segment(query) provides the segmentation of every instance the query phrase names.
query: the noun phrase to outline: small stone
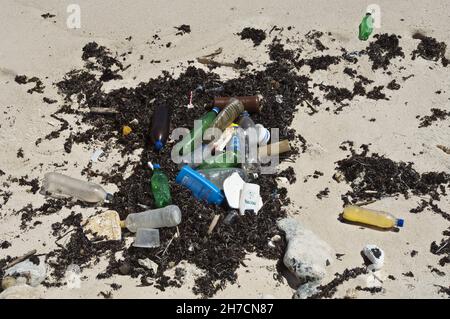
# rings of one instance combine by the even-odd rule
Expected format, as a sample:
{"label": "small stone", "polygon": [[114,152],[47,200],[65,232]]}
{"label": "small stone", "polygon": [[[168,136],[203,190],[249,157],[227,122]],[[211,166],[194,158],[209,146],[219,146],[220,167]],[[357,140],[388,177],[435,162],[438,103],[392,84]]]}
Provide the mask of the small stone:
{"label": "small stone", "polygon": [[0,299],[37,299],[39,298],[38,293],[39,290],[28,285],[24,284],[20,285],[18,285],[10,287],[2,292],[1,294],[0,292]]}
{"label": "small stone", "polygon": [[318,292],[318,288],[320,285],[320,281],[313,281],[302,285],[298,288],[293,297],[295,299],[306,299],[311,296],[317,293]]}
{"label": "small stone", "polygon": [[272,242],[277,242],[281,240],[281,236],[279,235],[274,235],[271,239]]}
{"label": "small stone", "polygon": [[349,290],[348,288],[345,294],[345,297],[343,298],[348,299],[355,299],[357,298],[357,294],[358,294],[357,290],[353,288],[349,288]]}
{"label": "small stone", "polygon": [[326,274],[327,261],[333,260],[334,252],[330,246],[311,231],[303,227],[302,224],[293,218],[286,218],[278,221],[278,227],[285,232],[288,243],[286,251],[284,256],[283,261],[286,266],[299,280],[306,279],[312,279],[319,282]]}
{"label": "small stone", "polygon": [[342,172],[339,171],[337,172],[333,175],[333,179],[337,181],[339,183],[345,181],[345,177]]}
{"label": "small stone", "polygon": [[152,270],[154,274],[156,274],[158,270],[158,264],[148,258],[144,259],[139,259],[138,261],[139,265],[140,265],[149,270]]}
{"label": "small stone", "polygon": [[120,273],[123,275],[128,275],[130,273],[131,269],[131,268],[130,264],[126,263],[123,263],[119,268]]}
{"label": "small stone", "polygon": [[17,284],[17,280],[13,277],[9,276],[7,276],[3,278],[1,287],[2,287],[3,290],[9,289],[8,288],[16,285]]}

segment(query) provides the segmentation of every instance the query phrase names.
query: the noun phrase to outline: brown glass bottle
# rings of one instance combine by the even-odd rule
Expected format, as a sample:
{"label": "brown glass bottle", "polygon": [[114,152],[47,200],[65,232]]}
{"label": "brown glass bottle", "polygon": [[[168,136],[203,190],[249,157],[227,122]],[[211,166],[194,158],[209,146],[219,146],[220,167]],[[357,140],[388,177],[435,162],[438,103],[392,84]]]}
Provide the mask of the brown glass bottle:
{"label": "brown glass bottle", "polygon": [[[257,113],[261,111],[262,107],[262,102],[263,98],[260,94],[255,96],[242,96],[234,97],[235,98],[239,100],[243,104],[246,111],[250,113]],[[215,97],[213,102],[213,106],[216,106],[222,109],[228,105],[233,97],[219,97]]]}
{"label": "brown glass bottle", "polygon": [[169,108],[164,104],[158,103],[155,107],[152,118],[151,139],[151,141],[154,146],[155,150],[160,151],[164,146],[167,140],[169,134],[170,120],[170,115]]}

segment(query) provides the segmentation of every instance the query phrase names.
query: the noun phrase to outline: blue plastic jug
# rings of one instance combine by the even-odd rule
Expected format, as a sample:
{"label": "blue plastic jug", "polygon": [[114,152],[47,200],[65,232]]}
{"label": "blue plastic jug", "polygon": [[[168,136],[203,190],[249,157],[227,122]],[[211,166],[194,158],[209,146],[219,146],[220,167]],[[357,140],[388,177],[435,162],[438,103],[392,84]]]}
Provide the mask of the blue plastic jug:
{"label": "blue plastic jug", "polygon": [[201,200],[205,200],[207,203],[212,204],[221,205],[224,200],[224,196],[219,188],[196,171],[190,167],[186,165],[180,171],[176,178],[176,182],[190,189],[195,197]]}

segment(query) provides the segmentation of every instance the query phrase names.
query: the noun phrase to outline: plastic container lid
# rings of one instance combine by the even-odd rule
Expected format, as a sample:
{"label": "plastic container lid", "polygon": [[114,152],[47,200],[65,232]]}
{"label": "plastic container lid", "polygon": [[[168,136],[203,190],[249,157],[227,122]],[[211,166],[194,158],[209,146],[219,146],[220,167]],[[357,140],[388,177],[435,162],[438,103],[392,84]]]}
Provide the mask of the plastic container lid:
{"label": "plastic container lid", "polygon": [[404,219],[397,219],[396,224],[398,227],[403,227],[404,223]]}
{"label": "plastic container lid", "polygon": [[155,149],[158,151],[160,151],[164,146],[164,144],[161,140],[157,140],[154,145]]}
{"label": "plastic container lid", "polygon": [[159,231],[158,229],[144,228],[139,228],[138,230],[137,228],[136,236],[135,240],[133,244],[134,247],[145,248],[155,248],[160,246],[160,238]]}

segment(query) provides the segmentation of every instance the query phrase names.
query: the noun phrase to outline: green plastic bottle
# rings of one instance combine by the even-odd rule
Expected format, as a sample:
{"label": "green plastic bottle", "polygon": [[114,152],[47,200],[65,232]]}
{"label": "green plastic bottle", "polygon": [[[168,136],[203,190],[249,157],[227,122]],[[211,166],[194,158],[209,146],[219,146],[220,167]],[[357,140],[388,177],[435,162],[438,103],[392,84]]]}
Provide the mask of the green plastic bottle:
{"label": "green plastic bottle", "polygon": [[172,201],[171,198],[170,190],[167,176],[162,171],[159,164],[153,164],[153,171],[154,169],[153,175],[151,179],[151,186],[153,195],[155,202],[156,208],[161,208],[170,205]]}
{"label": "green plastic bottle", "polygon": [[365,17],[362,20],[360,25],[359,26],[359,39],[362,40],[366,41],[372,33],[373,31],[373,18],[371,14],[372,13],[366,13]]}
{"label": "green plastic bottle", "polygon": [[204,161],[198,168],[201,169],[224,168],[230,168],[239,166],[240,162],[241,162],[240,157],[240,139],[237,128],[240,126],[234,124],[234,132],[232,137],[228,143],[230,147],[227,148],[226,151]]}
{"label": "green plastic bottle", "polygon": [[194,149],[195,141],[198,140],[202,141],[203,134],[205,133],[206,129],[208,129],[211,125],[217,116],[217,115],[220,111],[220,108],[216,107],[213,108],[213,109],[202,116],[199,120],[201,121],[201,125],[200,127],[196,127],[191,131],[189,139],[184,143],[182,145],[181,151],[183,155],[185,150],[192,152]]}

